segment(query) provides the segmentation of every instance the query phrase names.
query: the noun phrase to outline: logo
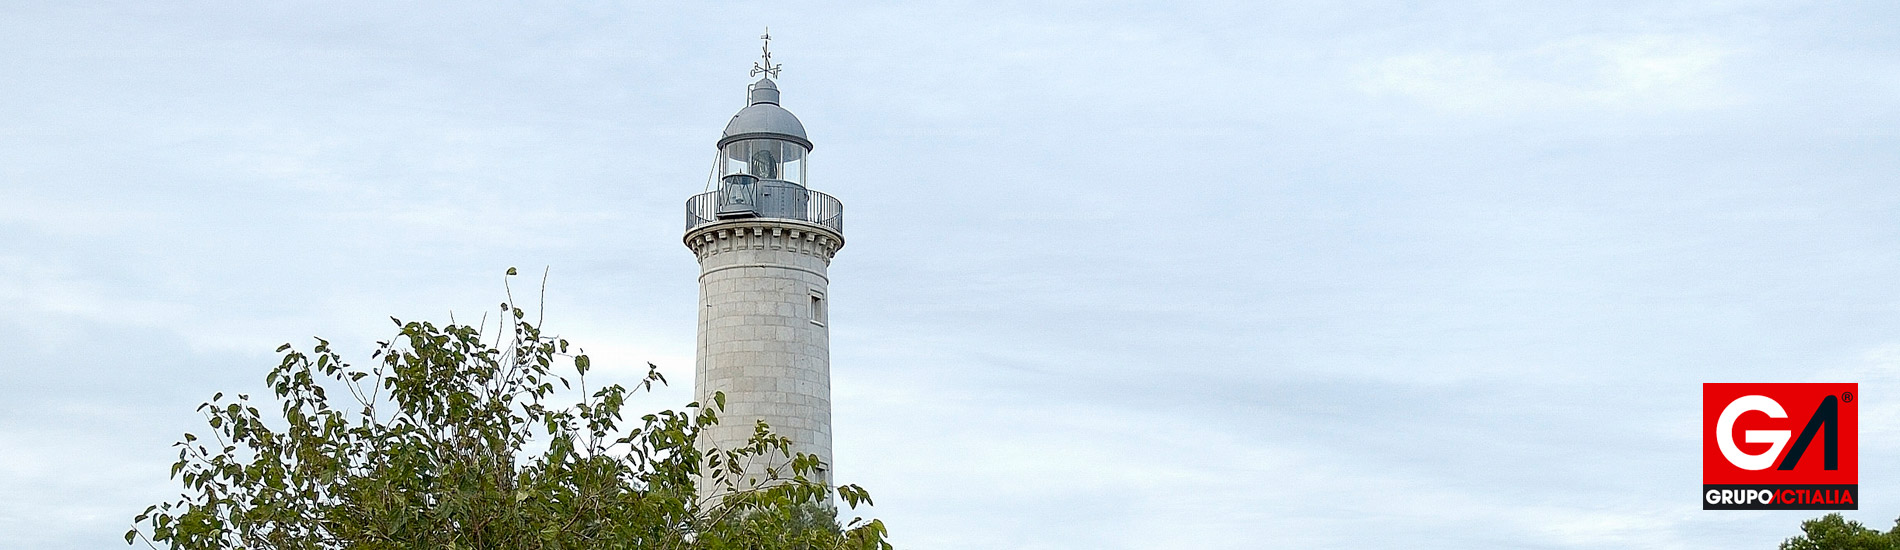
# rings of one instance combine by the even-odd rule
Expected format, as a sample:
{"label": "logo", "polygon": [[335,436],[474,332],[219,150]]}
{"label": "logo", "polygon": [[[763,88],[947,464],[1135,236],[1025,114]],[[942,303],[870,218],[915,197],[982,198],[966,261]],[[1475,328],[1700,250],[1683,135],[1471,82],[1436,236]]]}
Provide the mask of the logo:
{"label": "logo", "polygon": [[1709,383],[1703,385],[1703,500],[1703,509],[1853,510],[1858,508],[1858,385],[1851,383]]}

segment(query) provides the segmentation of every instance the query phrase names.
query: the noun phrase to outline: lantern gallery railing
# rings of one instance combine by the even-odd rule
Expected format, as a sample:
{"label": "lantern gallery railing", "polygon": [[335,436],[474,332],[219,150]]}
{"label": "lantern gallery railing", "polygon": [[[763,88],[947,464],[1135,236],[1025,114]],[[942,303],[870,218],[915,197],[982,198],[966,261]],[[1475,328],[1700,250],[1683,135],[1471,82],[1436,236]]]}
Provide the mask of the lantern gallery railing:
{"label": "lantern gallery railing", "polygon": [[721,221],[748,218],[770,218],[802,221],[824,226],[842,234],[842,203],[834,197],[789,182],[729,176],[717,190],[693,196],[686,203],[686,230],[690,231],[701,226]]}

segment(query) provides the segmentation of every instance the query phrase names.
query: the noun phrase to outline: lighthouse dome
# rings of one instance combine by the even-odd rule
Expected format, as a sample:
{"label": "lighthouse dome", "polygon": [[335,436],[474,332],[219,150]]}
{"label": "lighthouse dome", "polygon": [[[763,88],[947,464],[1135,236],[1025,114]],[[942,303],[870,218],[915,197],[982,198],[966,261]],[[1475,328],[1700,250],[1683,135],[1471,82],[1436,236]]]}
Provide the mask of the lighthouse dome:
{"label": "lighthouse dome", "polygon": [[803,126],[796,116],[779,105],[779,91],[770,79],[761,79],[751,87],[748,93],[749,105],[735,114],[726,126],[717,146],[721,148],[732,142],[751,139],[780,139],[799,144],[807,150],[813,148]]}

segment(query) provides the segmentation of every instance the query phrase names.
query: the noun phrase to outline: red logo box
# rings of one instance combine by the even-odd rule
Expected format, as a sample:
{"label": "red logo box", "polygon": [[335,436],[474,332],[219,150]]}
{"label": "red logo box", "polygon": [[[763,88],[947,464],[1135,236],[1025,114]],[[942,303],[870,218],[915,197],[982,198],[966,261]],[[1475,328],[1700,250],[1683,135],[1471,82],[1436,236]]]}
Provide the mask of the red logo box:
{"label": "red logo box", "polygon": [[1858,507],[1858,385],[1853,383],[1709,383],[1703,385],[1703,509],[1767,509],[1852,510]]}

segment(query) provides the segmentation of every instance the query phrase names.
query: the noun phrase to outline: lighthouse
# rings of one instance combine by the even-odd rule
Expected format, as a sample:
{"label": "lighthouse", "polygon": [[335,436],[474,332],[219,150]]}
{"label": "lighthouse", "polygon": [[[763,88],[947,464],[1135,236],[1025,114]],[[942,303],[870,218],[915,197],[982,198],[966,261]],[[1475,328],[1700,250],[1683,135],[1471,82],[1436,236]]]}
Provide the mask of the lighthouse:
{"label": "lighthouse", "polygon": [[[687,199],[684,243],[700,264],[695,386],[696,401],[711,406],[715,392],[724,393],[725,409],[718,424],[701,432],[700,448],[734,449],[746,445],[758,420],[792,441],[792,452],[815,455],[828,466],[832,461],[831,403],[829,357],[828,270],[832,258],[843,245],[842,205],[837,199],[812,189],[807,162],[813,146],[800,120],[781,105],[781,92],[774,81],[780,68],[772,63],[767,33],[762,62],[754,65],[751,75],[761,77],[747,88],[746,105],[731,118],[717,141],[710,190]],[[785,457],[762,457],[746,470],[740,489],[762,480],[768,468],[775,468],[783,478],[792,476]],[[830,473],[817,473],[816,480],[829,485]],[[715,494],[716,488],[702,486],[702,495]]]}

